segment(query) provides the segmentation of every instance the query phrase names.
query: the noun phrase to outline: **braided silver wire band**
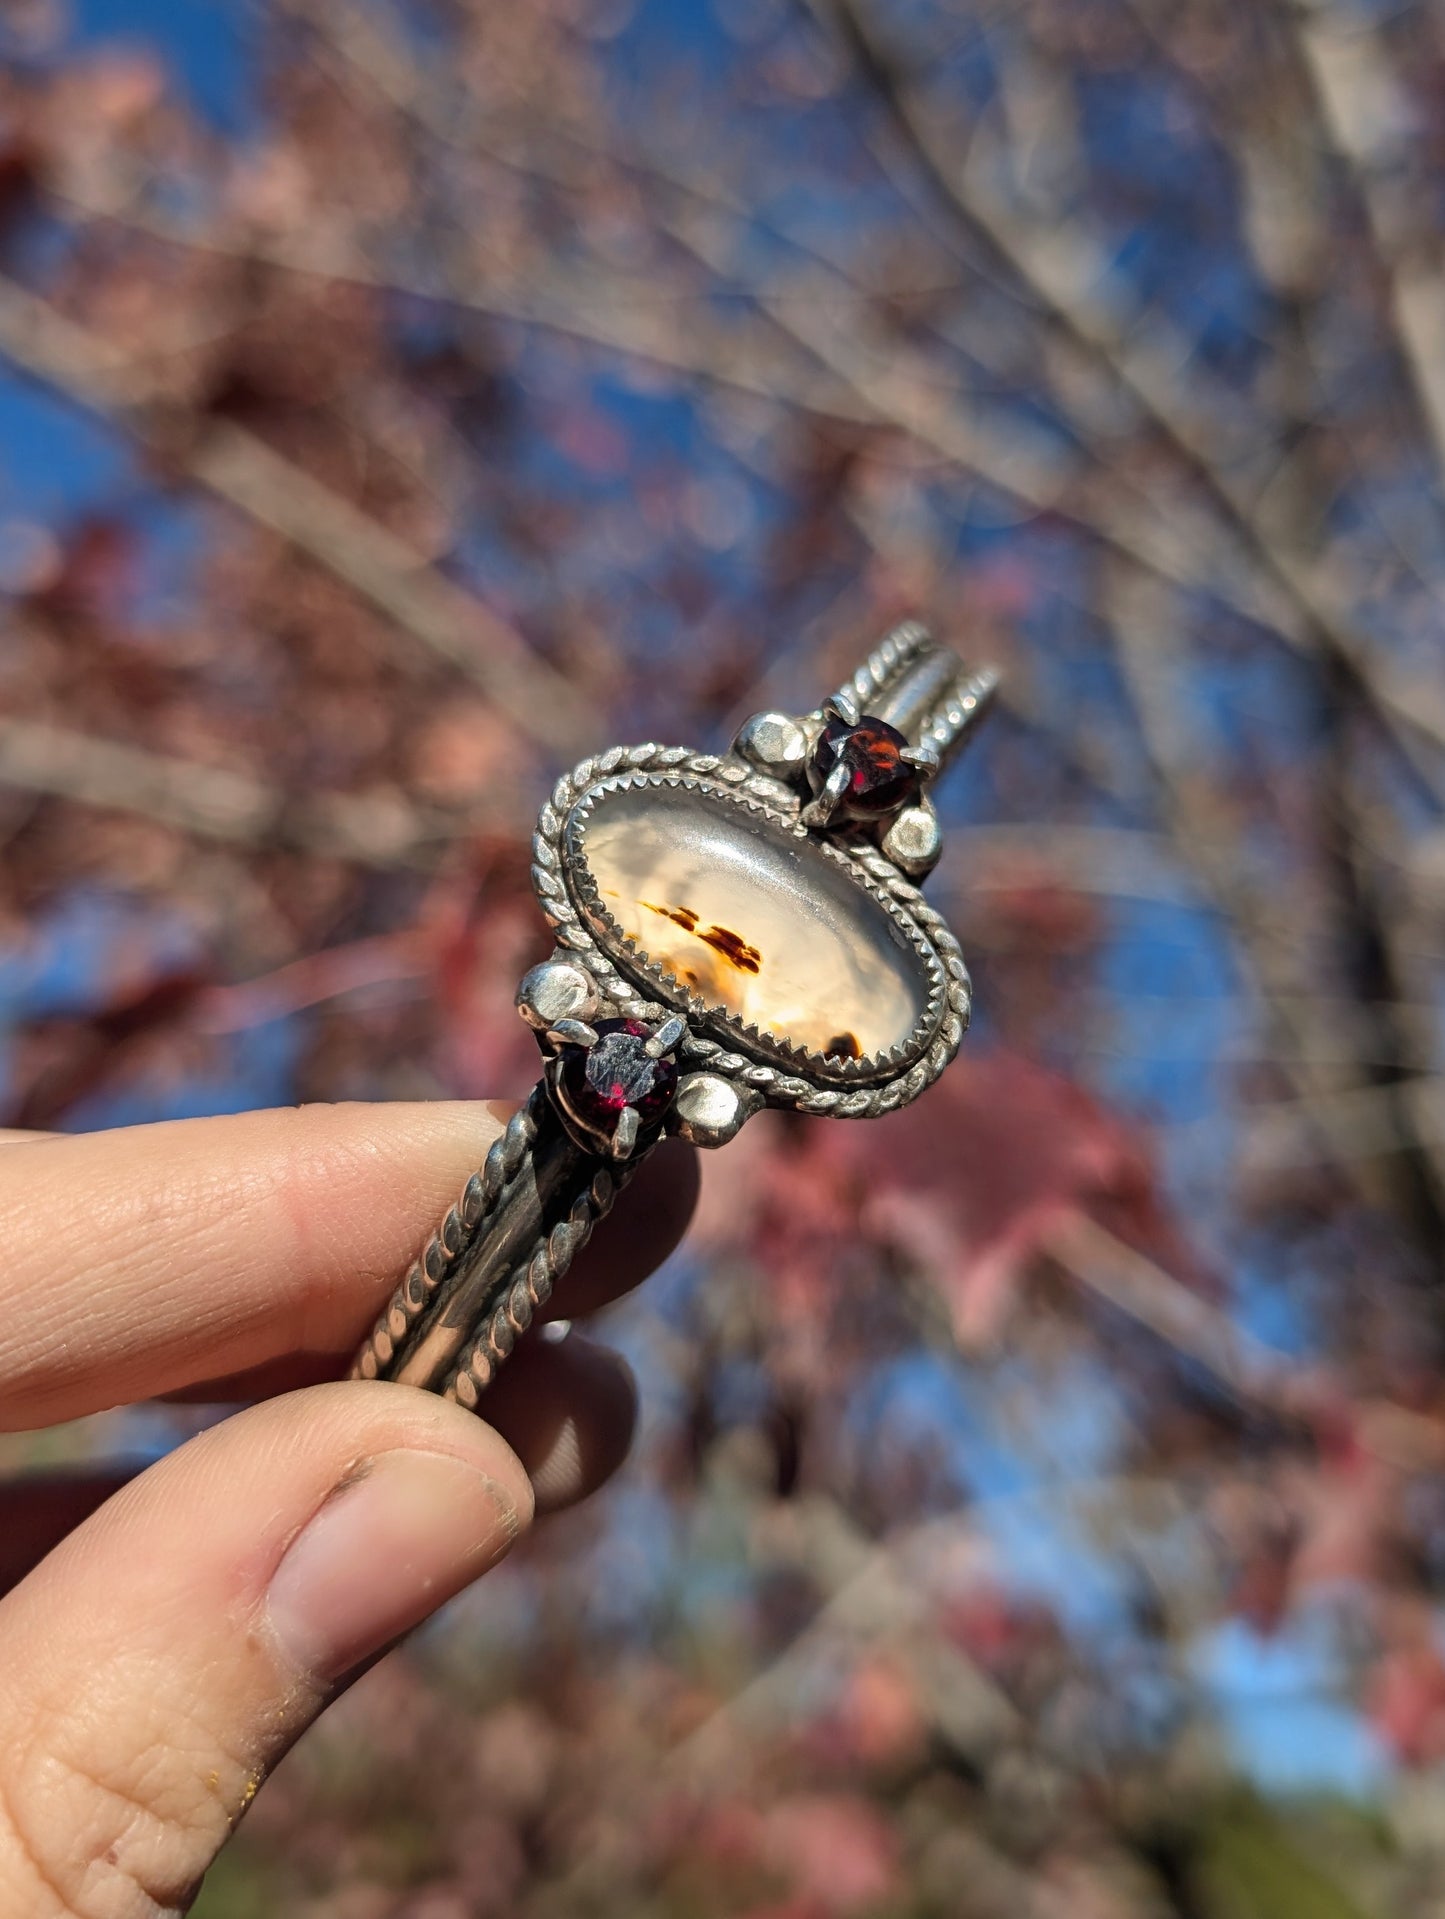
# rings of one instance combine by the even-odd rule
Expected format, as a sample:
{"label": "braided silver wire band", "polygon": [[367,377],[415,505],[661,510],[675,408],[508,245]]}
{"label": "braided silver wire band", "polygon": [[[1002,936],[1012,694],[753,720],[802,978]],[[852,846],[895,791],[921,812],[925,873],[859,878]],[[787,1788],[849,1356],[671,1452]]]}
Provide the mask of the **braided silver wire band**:
{"label": "braided silver wire band", "polygon": [[[386,1378],[421,1385],[472,1407],[614,1200],[633,1163],[616,1166],[582,1153],[564,1135],[541,1083],[516,1113],[405,1275],[350,1368],[353,1379]],[[563,1216],[531,1237],[520,1257],[496,1259],[496,1228],[508,1213],[528,1213],[522,1185],[535,1182],[538,1148],[546,1140],[557,1163],[554,1183],[571,1191]],[[495,1272],[481,1271],[489,1253]]]}

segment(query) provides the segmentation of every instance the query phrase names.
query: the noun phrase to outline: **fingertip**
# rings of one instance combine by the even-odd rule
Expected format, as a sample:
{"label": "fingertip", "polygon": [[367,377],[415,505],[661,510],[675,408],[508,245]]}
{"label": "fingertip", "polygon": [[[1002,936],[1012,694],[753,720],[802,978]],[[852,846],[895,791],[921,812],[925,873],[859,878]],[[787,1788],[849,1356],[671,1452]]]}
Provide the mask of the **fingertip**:
{"label": "fingertip", "polygon": [[535,1505],[524,1465],[496,1429],[435,1396],[395,1385],[347,1381],[286,1396],[213,1427],[136,1477],[1,1601],[6,1655],[0,1701],[0,1877],[15,1911],[15,1886],[33,1887],[31,1910],[131,1912],[140,1886],[148,1908],[178,1910],[254,1795],[259,1779],[342,1684],[500,1559],[530,1519]]}
{"label": "fingertip", "polygon": [[[0,1429],[59,1422],[127,1400],[181,1390],[196,1381],[240,1373],[298,1351],[350,1350],[496,1141],[504,1122],[482,1102],[427,1102],[303,1107],[173,1122],[49,1140],[0,1150],[0,1228],[7,1259],[0,1285]],[[54,1237],[55,1218],[72,1222],[62,1246]]]}
{"label": "fingertip", "polygon": [[[452,1457],[493,1483],[499,1499],[515,1514],[518,1532],[530,1525],[536,1508],[529,1469],[507,1436],[485,1417],[481,1418],[441,1395],[388,1381],[343,1380],[304,1388],[271,1403],[292,1408],[297,1417],[318,1428],[321,1444],[334,1443],[334,1434],[354,1434],[357,1460],[394,1451]],[[294,1450],[296,1439],[288,1436],[287,1445]]]}
{"label": "fingertip", "polygon": [[511,1492],[471,1457],[416,1448],[396,1448],[359,1460],[292,1540],[271,1580],[265,1602],[268,1622],[288,1662],[312,1683],[326,1686],[345,1678],[486,1571],[508,1552],[526,1523]]}

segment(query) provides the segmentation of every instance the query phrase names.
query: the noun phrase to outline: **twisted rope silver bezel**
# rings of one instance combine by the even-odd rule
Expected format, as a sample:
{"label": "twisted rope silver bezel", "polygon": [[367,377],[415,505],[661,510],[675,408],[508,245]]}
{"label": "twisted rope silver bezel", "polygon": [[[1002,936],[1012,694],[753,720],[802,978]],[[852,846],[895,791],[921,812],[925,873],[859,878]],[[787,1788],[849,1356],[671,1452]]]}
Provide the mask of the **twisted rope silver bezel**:
{"label": "twisted rope silver bezel", "polygon": [[[904,621],[887,635],[845,683],[841,690],[850,692],[862,712],[869,710],[876,698],[887,691],[919,656],[932,650],[936,644],[926,629],[917,621]],[[813,722],[821,722],[824,714],[820,706],[808,716]]]}
{"label": "twisted rope silver bezel", "polygon": [[648,742],[586,758],[558,781],[541,812],[533,842],[533,887],[558,940],[588,967],[606,1000],[625,1016],[654,1021],[681,1010],[691,1023],[679,1050],[689,1061],[755,1089],[768,1104],[837,1117],[872,1118],[910,1102],[938,1078],[958,1050],[971,1013],[971,984],[960,948],[944,921],[900,870],[877,847],[816,840],[875,899],[930,965],[930,986],[936,988],[914,1044],[905,1046],[903,1070],[891,1059],[829,1062],[782,1047],[720,1011],[700,1007],[680,988],[676,1000],[648,997],[636,980],[649,969],[624,946],[615,954],[602,945],[588,917],[587,887],[566,847],[569,822],[579,802],[632,781],[627,776],[648,775],[762,812],[785,832],[798,833],[798,799],[778,782],[736,759]]}

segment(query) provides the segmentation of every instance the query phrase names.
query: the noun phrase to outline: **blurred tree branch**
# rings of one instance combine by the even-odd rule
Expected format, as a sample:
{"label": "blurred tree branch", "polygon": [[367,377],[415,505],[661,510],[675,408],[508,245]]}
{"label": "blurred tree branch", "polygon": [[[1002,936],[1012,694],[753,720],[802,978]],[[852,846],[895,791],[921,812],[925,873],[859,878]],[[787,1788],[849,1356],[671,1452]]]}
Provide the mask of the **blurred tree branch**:
{"label": "blurred tree branch", "polygon": [[1007,1697],[958,1646],[950,1643],[933,1625],[931,1599],[916,1577],[916,1566],[940,1536],[956,1540],[961,1526],[957,1517],[912,1529],[904,1536],[871,1540],[834,1499],[818,1495],[778,1508],[764,1536],[767,1558],[796,1569],[822,1590],[823,1600],[796,1638],[669,1752],[669,1764],[695,1786],[735,1762],[736,1744],[785,1729],[809,1687],[815,1664],[843,1642],[880,1638],[899,1651],[913,1671],[932,1727],[954,1750],[984,1769],[1025,1732],[1024,1720]]}
{"label": "blurred tree branch", "polygon": [[251,777],[27,719],[0,716],[0,786],[69,799],[84,805],[147,817],[207,840],[250,846],[278,844],[381,869],[433,867],[442,850],[456,840],[459,826],[445,815],[428,813],[396,792],[292,796]]}
{"label": "blurred tree branch", "polygon": [[1176,371],[1186,358],[1157,319],[1124,321],[1107,299],[1108,274],[1103,254],[1077,220],[1038,229],[989,182],[996,156],[977,132],[966,156],[959,154],[859,0],[807,0],[820,21],[842,37],[866,82],[943,204],[1008,266],[1027,295],[1078,347],[1101,362],[1205,489],[1269,583],[1289,596],[1305,622],[1301,634],[1280,626],[1281,635],[1335,657],[1355,696],[1377,713],[1437,802],[1445,796],[1439,749],[1445,742],[1445,707],[1434,690],[1402,677],[1367,645],[1350,620],[1344,595],[1324,564],[1290,545],[1269,523],[1267,482],[1272,469],[1256,474],[1240,443],[1238,412],[1223,395],[1210,393],[1197,371],[1186,394]]}
{"label": "blurred tree branch", "polygon": [[[440,79],[422,70],[373,15],[339,0],[285,0],[286,7],[391,105],[449,149],[485,156],[572,192],[589,187],[597,162],[639,174],[663,195],[655,214],[662,231],[705,267],[718,285],[738,287],[771,324],[772,338],[736,323],[719,331],[702,312],[703,296],[692,293],[687,330],[666,323],[679,291],[669,282],[651,286],[643,304],[633,283],[617,284],[598,266],[545,300],[521,299],[495,283],[459,279],[437,295],[489,313],[559,330],[823,417],[887,427],[990,485],[1026,512],[1058,516],[1150,573],[1219,598],[1246,617],[1296,635],[1290,598],[1239,575],[1226,553],[1211,551],[1211,528],[1200,518],[1164,512],[1159,501],[1104,465],[1093,487],[1075,468],[1019,431],[1017,419],[992,425],[981,408],[967,406],[957,379],[896,334],[875,347],[867,338],[877,314],[872,291],[831,258],[778,227],[775,235],[809,264],[809,271],[763,282],[738,273],[737,233],[758,217],[737,197],[652,159],[594,139],[574,123],[531,124],[526,141],[510,140],[478,106],[459,112],[453,87],[444,101]],[[987,350],[954,319],[935,331],[949,347],[988,358]],[[1085,432],[1073,450],[1081,462],[1095,461]],[[779,358],[780,343],[803,354]]]}
{"label": "blurred tree branch", "polygon": [[1254,1339],[1231,1321],[1229,1314],[1181,1284],[1155,1262],[1079,1211],[1064,1218],[1048,1236],[1047,1255],[1100,1299],[1143,1326],[1176,1351],[1199,1364],[1239,1401],[1254,1405],[1291,1424],[1320,1419],[1334,1405],[1350,1405],[1361,1443],[1382,1461],[1399,1470],[1438,1469],[1445,1461],[1445,1428],[1436,1417],[1399,1404],[1362,1397],[1351,1401],[1345,1380],[1302,1364]]}
{"label": "blurred tree branch", "polygon": [[1382,32],[1365,9],[1342,9],[1334,0],[1287,0],[1277,11],[1294,40],[1313,91],[1322,130],[1356,186],[1387,292],[1394,331],[1441,474],[1445,476],[1445,276],[1440,269],[1437,227],[1420,213],[1430,202],[1411,165],[1412,114]]}
{"label": "blurred tree branch", "polygon": [[322,565],[424,647],[481,688],[527,736],[552,749],[568,750],[582,741],[591,722],[573,686],[534,655],[517,634],[464,589],[411,552],[404,541],[282,456],[255,435],[229,422],[209,422],[199,429],[172,416],[149,370],[125,362],[94,336],[12,279],[0,279],[0,352],[18,367],[123,428],[203,487]]}
{"label": "blurred tree branch", "polygon": [[[1109,486],[1090,501],[1053,459],[1039,460],[1016,431],[994,431],[979,414],[965,414],[956,387],[899,346],[882,355],[860,346],[856,324],[836,324],[838,300],[856,302],[862,290],[832,263],[821,263],[817,282],[748,289],[779,332],[825,370],[822,382],[798,363],[785,363],[759,333],[734,323],[721,330],[695,312],[681,329],[664,297],[654,309],[638,303],[634,289],[612,289],[603,273],[523,290],[469,280],[440,289],[412,288],[418,295],[457,302],[527,325],[549,328],[793,407],[894,429],[1000,489],[1029,511],[1060,515],[1149,573],[1231,600],[1248,618],[1263,620],[1297,641],[1292,620],[1277,602],[1237,592],[1197,549],[1199,526],[1167,528],[1132,490],[1113,502]],[[579,186],[578,169],[532,141],[523,153],[484,135],[480,119],[461,130],[421,75],[370,18],[301,0],[287,2],[400,110],[419,119],[434,138],[475,147],[565,186]],[[394,287],[395,281],[353,252],[328,260],[310,236],[302,252],[208,232],[202,236],[134,209],[118,191],[103,198],[62,178],[58,190],[96,213],[132,222],[175,244],[198,245],[265,259],[287,270]],[[729,278],[729,263],[716,231],[719,198],[663,174],[663,184],[704,203],[703,217],[684,211],[661,215],[665,228],[713,272]],[[1386,702],[1394,714],[1429,730],[1436,724],[1432,707],[1401,685]],[[244,484],[247,508],[264,511],[268,489]]]}
{"label": "blurred tree branch", "polygon": [[[1314,1131],[1324,1152],[1368,1199],[1397,1206],[1412,1220],[1421,1254],[1437,1267],[1444,1248],[1445,1142],[1419,1131],[1410,1101],[1390,1089],[1402,1070],[1362,1033],[1355,1045],[1305,992],[1299,909],[1283,915],[1277,888],[1252,881],[1239,814],[1198,765],[1184,711],[1186,695],[1181,685],[1185,647],[1177,632],[1176,610],[1159,593],[1122,578],[1111,583],[1107,603],[1127,686],[1178,847],[1217,904],[1249,964],[1281,1038],[1280,1065],[1299,1095],[1301,1120]],[[1339,1098],[1372,1087],[1391,1109],[1392,1123],[1378,1160],[1361,1151],[1362,1137],[1348,1102]],[[1335,878],[1347,882],[1341,910],[1346,931],[1359,940],[1379,938],[1376,916],[1360,888],[1370,882],[1352,868]],[[1402,988],[1389,973],[1360,987],[1367,1002],[1390,1005]],[[1388,1026],[1395,1016],[1387,1009],[1379,1017]]]}

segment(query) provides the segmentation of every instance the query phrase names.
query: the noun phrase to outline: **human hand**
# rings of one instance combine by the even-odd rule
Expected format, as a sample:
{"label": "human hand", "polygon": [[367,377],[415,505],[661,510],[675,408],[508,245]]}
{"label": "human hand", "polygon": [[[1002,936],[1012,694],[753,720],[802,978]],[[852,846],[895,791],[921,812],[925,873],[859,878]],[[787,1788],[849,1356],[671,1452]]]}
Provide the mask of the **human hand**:
{"label": "human hand", "polygon": [[[0,1497],[0,1704],[0,1910],[10,1919],[142,1919],[183,1911],[268,1770],[332,1697],[392,1642],[501,1558],[534,1515],[585,1497],[626,1455],[635,1397],[623,1362],[578,1338],[524,1343],[486,1398],[485,1421],[429,1393],[337,1377],[403,1269],[506,1123],[485,1106],[447,1104],[303,1108],[65,1138],[0,1135],[0,1429],[41,1427],[127,1401],[164,1395],[261,1401],[201,1434],[107,1498],[103,1481],[72,1489],[68,1533],[20,1487]],[[638,1283],[675,1246],[693,1209],[697,1173],[691,1151],[669,1141],[645,1164],[568,1278],[553,1312],[581,1317]]]}

